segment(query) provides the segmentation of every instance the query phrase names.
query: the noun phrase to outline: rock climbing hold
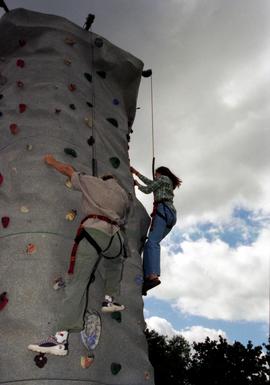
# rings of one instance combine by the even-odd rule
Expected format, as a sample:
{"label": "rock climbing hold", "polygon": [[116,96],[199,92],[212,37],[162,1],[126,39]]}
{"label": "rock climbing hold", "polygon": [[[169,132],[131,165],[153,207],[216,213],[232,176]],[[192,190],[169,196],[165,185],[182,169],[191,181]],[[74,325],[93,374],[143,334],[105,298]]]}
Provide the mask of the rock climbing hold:
{"label": "rock climbing hold", "polygon": [[8,303],[7,292],[4,292],[0,294],[0,310],[2,310],[7,304]]}
{"label": "rock climbing hold", "polygon": [[117,375],[120,371],[122,367],[121,364],[117,363],[114,363],[114,361],[111,365],[111,371],[113,375]]}
{"label": "rock climbing hold", "polygon": [[31,144],[27,144],[26,147],[27,151],[32,151],[33,147],[33,145]]}
{"label": "rock climbing hold", "polygon": [[67,155],[70,155],[75,158],[77,157],[77,154],[75,150],[71,148],[65,148],[64,151]]}
{"label": "rock climbing hold", "polygon": [[16,167],[12,167],[12,173],[16,175],[17,173],[17,168]]}
{"label": "rock climbing hold", "polygon": [[71,83],[70,85],[69,83],[68,89],[72,92],[73,92],[77,89],[76,85]]}
{"label": "rock climbing hold", "polygon": [[119,100],[115,98],[113,100],[113,104],[117,106],[118,105],[120,104]]}
{"label": "rock climbing hold", "polygon": [[0,85],[5,85],[7,82],[7,78],[4,76],[0,74]]}
{"label": "rock climbing hold", "polygon": [[101,78],[105,79],[106,77],[106,72],[104,71],[96,71],[96,72]]}
{"label": "rock climbing hold", "polygon": [[71,65],[72,61],[68,58],[66,58],[65,57],[64,62],[66,65]]}
{"label": "rock climbing hold", "polygon": [[74,40],[72,37],[66,37],[65,39],[65,43],[72,46],[75,44],[76,44],[75,38]]}
{"label": "rock climbing hold", "polygon": [[13,135],[17,135],[19,131],[19,129],[17,125],[18,124],[11,124],[10,126],[10,130]]}
{"label": "rock climbing hold", "polygon": [[90,128],[92,128],[92,118],[90,117],[85,117],[84,122],[85,120],[86,125]]}
{"label": "rock climbing hold", "polygon": [[111,318],[115,320],[119,323],[121,323],[122,319],[122,315],[121,312],[114,312],[112,313],[111,314]]}
{"label": "rock climbing hold", "polygon": [[6,216],[5,216],[1,218],[1,221],[4,228],[7,228],[9,224],[10,220],[10,218]]}
{"label": "rock climbing hold", "polygon": [[95,141],[95,140],[93,136],[91,136],[87,141],[88,145],[90,146],[94,145]]}
{"label": "rock climbing hold", "polygon": [[3,97],[3,94],[0,94],[0,101]]}
{"label": "rock climbing hold", "polygon": [[58,290],[65,287],[66,285],[64,279],[62,277],[58,277],[58,278],[54,280],[54,284],[53,286],[54,290]]}
{"label": "rock climbing hold", "polygon": [[85,78],[90,82],[92,82],[92,75],[88,73],[84,73]]}
{"label": "rock climbing hold", "polygon": [[0,172],[0,186],[1,186],[4,180],[4,178],[2,174]]}
{"label": "rock climbing hold", "polygon": [[27,106],[26,105],[21,103],[20,105],[19,103],[19,112],[22,113],[26,111]]}
{"label": "rock climbing hold", "polygon": [[47,358],[46,358],[44,353],[40,353],[34,357],[34,360],[36,364],[39,368],[43,368],[46,364],[47,362]]}
{"label": "rock climbing hold", "polygon": [[111,163],[114,168],[118,168],[120,165],[120,160],[116,157],[111,157],[110,160]]}
{"label": "rock climbing hold", "polygon": [[20,40],[19,41],[19,46],[22,47],[26,45],[26,41],[22,39]]}
{"label": "rock climbing hold", "polygon": [[20,81],[15,82],[17,83],[17,87],[22,88],[24,87],[24,83],[23,82],[19,80]]}
{"label": "rock climbing hold", "polygon": [[23,68],[25,67],[25,61],[22,59],[17,59],[17,62],[16,63],[18,67]]}
{"label": "rock climbing hold", "polygon": [[75,218],[77,214],[77,211],[72,209],[72,210],[67,213],[66,216],[66,220],[71,221],[73,221]]}
{"label": "rock climbing hold", "polygon": [[116,119],[112,118],[107,118],[107,121],[111,123],[113,126],[118,127],[118,123]]}
{"label": "rock climbing hold", "polygon": [[145,380],[150,380],[150,373],[148,372],[144,372],[144,376]]}
{"label": "rock climbing hold", "polygon": [[70,189],[72,188],[72,184],[70,179],[68,178],[65,182],[66,187]]}
{"label": "rock climbing hold", "polygon": [[55,113],[58,114],[61,112],[61,109],[57,108],[55,108]]}
{"label": "rock climbing hold", "polygon": [[126,136],[128,142],[130,142],[131,137],[130,136],[128,133]]}
{"label": "rock climbing hold", "polygon": [[27,246],[26,250],[27,254],[32,255],[30,254],[34,254],[37,250],[36,246],[34,244],[30,243],[27,245]]}
{"label": "rock climbing hold", "polygon": [[81,366],[84,370],[85,369],[89,368],[92,364],[94,360],[94,357],[85,356],[81,356]]}
{"label": "rock climbing hold", "polygon": [[142,71],[142,76],[146,78],[151,76],[152,74],[152,70],[151,69],[147,69],[149,70]]}
{"label": "rock climbing hold", "polygon": [[89,102],[86,102],[86,103],[91,109],[93,106],[93,104]]}
{"label": "rock climbing hold", "polygon": [[76,110],[76,106],[74,104],[70,104],[69,106],[72,110]]}
{"label": "rock climbing hold", "polygon": [[22,214],[23,213],[28,213],[29,211],[28,207],[26,206],[21,206],[20,210]]}
{"label": "rock climbing hold", "polygon": [[3,114],[0,110],[0,117],[4,116],[3,115]]}
{"label": "rock climbing hold", "polygon": [[101,48],[103,45],[103,39],[102,39],[98,37],[97,37],[94,42],[96,46],[96,47]]}

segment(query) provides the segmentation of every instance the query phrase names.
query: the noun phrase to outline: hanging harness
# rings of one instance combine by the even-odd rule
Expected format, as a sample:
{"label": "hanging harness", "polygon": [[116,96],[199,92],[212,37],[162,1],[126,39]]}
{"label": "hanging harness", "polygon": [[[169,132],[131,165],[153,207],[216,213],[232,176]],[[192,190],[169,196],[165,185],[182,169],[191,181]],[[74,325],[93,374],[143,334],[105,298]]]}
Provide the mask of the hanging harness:
{"label": "hanging harness", "polygon": [[[153,206],[153,210],[151,215],[152,219],[150,229],[151,232],[153,230],[154,220],[156,216],[158,216],[162,218],[166,223],[166,227],[169,229],[173,229],[173,225],[169,224],[169,222],[168,217],[166,213],[165,206],[171,211],[172,211],[166,204],[167,200],[161,200],[159,201],[154,201]],[[163,206],[165,215],[164,215],[158,211],[158,204],[160,204],[160,202]]]}
{"label": "hanging harness", "polygon": [[86,231],[82,225],[87,219],[91,218],[95,218],[113,225],[117,225],[117,223],[106,217],[101,215],[91,214],[83,219],[77,231],[76,237],[75,237],[73,246],[70,258],[70,263],[69,267],[68,274],[73,274],[75,265],[78,246],[82,239],[86,238],[89,243],[95,248],[99,257],[96,262],[93,268],[92,275],[94,274],[101,259],[103,257],[107,259],[114,259],[120,256],[123,250],[123,245],[119,234],[117,230],[117,234],[121,245],[120,252],[116,256],[112,257],[108,257],[103,254],[109,249],[111,245],[115,235],[115,233],[111,238],[109,243],[107,247],[103,250],[91,235]]}

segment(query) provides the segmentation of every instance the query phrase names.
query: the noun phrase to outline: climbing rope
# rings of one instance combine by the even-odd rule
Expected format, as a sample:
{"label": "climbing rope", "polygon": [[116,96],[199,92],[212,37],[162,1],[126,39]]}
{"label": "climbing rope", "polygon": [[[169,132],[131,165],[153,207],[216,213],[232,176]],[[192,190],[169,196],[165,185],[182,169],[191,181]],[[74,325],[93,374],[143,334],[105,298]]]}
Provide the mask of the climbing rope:
{"label": "climbing rope", "polygon": [[96,155],[95,134],[95,92],[94,71],[94,52],[93,35],[92,28],[90,28],[91,40],[91,62],[92,82],[92,112],[91,116],[92,124],[91,134],[92,140],[92,175],[94,176],[98,176],[97,164]]}
{"label": "climbing rope", "polygon": [[153,96],[153,77],[151,73],[151,114],[152,132],[152,172],[153,178],[154,180],[155,168],[155,138],[154,123],[154,119]]}

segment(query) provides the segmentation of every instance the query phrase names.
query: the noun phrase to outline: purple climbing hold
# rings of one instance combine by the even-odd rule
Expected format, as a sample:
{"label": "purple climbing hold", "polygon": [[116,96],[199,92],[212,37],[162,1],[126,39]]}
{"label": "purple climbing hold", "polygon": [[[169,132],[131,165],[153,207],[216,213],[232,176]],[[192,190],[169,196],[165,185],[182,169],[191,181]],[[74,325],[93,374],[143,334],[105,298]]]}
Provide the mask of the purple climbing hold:
{"label": "purple climbing hold", "polygon": [[0,172],[0,186],[1,186],[4,180],[4,178],[2,174]]}
{"label": "purple climbing hold", "polygon": [[88,73],[84,73],[85,78],[90,82],[92,82],[92,75]]}
{"label": "purple climbing hold", "polygon": [[152,70],[151,69],[147,69],[149,70],[142,71],[142,76],[146,78],[151,76],[152,74]]}
{"label": "purple climbing hold", "polygon": [[0,310],[2,310],[7,304],[8,303],[7,292],[4,292],[0,294]]}
{"label": "purple climbing hold", "polygon": [[90,146],[94,145],[95,141],[95,140],[93,136],[91,136],[87,141],[88,145]]}
{"label": "purple climbing hold", "polygon": [[96,71],[96,72],[101,78],[105,79],[106,77],[106,72],[104,71]]}
{"label": "purple climbing hold", "polygon": [[101,48],[103,45],[103,39],[99,38],[97,38],[96,37],[95,42],[96,47]]}
{"label": "purple climbing hold", "polygon": [[113,104],[117,106],[118,105],[120,104],[119,100],[115,98],[114,100],[113,98]]}
{"label": "purple climbing hold", "polygon": [[111,123],[113,126],[118,127],[118,123],[116,119],[112,118],[107,118],[107,121]]}

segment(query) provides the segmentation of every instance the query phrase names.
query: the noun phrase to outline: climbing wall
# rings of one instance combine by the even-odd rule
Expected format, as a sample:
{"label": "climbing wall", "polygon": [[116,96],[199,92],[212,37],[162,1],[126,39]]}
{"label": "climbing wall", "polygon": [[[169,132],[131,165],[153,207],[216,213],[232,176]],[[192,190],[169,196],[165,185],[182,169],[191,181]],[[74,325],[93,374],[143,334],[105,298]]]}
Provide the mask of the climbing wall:
{"label": "climbing wall", "polygon": [[[16,9],[3,16],[0,22],[0,234],[1,242],[0,271],[0,384],[43,385],[115,384],[134,385],[153,384],[153,372],[148,360],[147,345],[143,331],[145,326],[141,293],[142,273],[140,252],[150,219],[145,210],[135,197],[132,177],[129,171],[128,145],[135,115],[137,94],[143,66],[142,62],[101,37],[87,31],[61,17],[37,13],[22,9]],[[115,174],[129,193],[130,209],[127,228],[129,255],[125,261],[120,302],[126,305],[126,311],[112,315],[99,313],[103,296],[104,272],[99,268],[90,293],[90,309],[101,316],[101,335],[91,359],[87,359],[88,352],[81,342],[79,333],[72,334],[69,340],[69,355],[65,357],[48,356],[47,364],[41,369],[34,360],[35,354],[27,350],[28,344],[37,342],[56,331],[59,303],[64,295],[64,287],[68,280],[67,271],[70,253],[77,228],[82,218],[80,210],[80,192],[74,191],[65,177],[43,163],[43,155],[51,152],[58,160],[70,164],[76,169],[92,175],[93,170],[100,175],[110,172]]]}

